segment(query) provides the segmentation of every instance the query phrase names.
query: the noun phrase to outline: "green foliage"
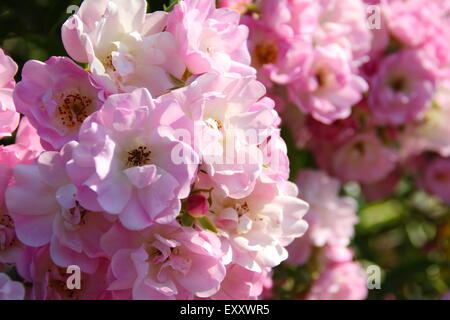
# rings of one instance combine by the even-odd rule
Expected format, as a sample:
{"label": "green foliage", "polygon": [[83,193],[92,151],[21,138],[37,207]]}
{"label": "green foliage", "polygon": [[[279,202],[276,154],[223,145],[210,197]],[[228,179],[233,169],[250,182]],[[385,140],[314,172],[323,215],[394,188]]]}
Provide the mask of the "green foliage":
{"label": "green foliage", "polygon": [[168,5],[164,4],[163,5],[163,10],[167,12],[170,12],[173,8],[179,1],[180,0],[170,0]]}

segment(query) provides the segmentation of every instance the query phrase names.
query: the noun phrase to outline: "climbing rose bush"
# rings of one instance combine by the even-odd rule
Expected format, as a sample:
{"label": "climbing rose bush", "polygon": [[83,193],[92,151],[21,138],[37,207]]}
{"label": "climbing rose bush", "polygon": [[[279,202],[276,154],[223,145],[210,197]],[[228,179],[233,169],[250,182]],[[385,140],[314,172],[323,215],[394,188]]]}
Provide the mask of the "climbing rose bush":
{"label": "climbing rose bush", "polygon": [[[365,299],[369,297],[367,267],[378,254],[361,254],[372,246],[387,250],[380,263],[394,264],[390,240],[416,236],[411,242],[432,257],[437,249],[448,252],[450,177],[450,0],[174,0],[162,11],[149,12],[146,0],[84,0],[79,9],[62,24],[61,41],[68,55],[27,61],[20,67],[0,48],[0,266],[0,299],[280,299]],[[441,213],[428,215],[426,220],[440,219],[438,224],[415,231],[421,223],[405,223],[406,236],[392,231],[387,237],[369,238],[395,221],[400,200],[389,202],[375,219],[363,213],[380,203],[396,198],[399,191],[408,205],[412,216],[437,201]],[[72,290],[68,285],[70,267],[78,267],[82,287]],[[448,298],[448,284],[436,280],[442,300]],[[410,210],[418,192],[429,196],[418,207]],[[426,274],[445,274],[445,270],[430,264]],[[368,19],[374,7],[377,15],[374,26]]]}
{"label": "climbing rose bush", "polygon": [[[261,295],[272,269],[288,258],[287,246],[306,232],[308,225],[303,218],[310,206],[298,196],[298,186],[288,181],[289,165],[286,146],[280,135],[280,120],[273,100],[267,96],[265,86],[257,80],[247,45],[249,28],[241,23],[239,12],[226,8],[217,8],[211,0],[181,1],[168,12],[148,12],[145,0],[85,0],[79,11],[67,20],[62,27],[62,40],[69,57],[52,57],[46,61],[30,60],[23,66],[19,83],[13,81],[18,66],[1,51],[1,120],[4,136],[9,135],[19,126],[15,143],[0,149],[2,203],[0,215],[0,259],[2,270],[8,272],[13,266],[28,287],[13,281],[5,274],[0,274],[0,299],[256,299]],[[74,265],[80,267],[82,286],[78,291],[67,288],[67,268]]]}

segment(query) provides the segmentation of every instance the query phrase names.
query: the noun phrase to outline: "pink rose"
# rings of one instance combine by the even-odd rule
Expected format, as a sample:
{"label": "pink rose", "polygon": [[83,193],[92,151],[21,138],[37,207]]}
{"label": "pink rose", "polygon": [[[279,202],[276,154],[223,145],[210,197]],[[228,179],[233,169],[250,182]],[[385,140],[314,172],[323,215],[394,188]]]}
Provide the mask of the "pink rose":
{"label": "pink rose", "polygon": [[[147,89],[137,89],[131,93],[112,95],[107,99],[101,110],[91,116],[80,129],[79,142],[75,142],[72,158],[68,164],[68,171],[78,190],[79,201],[83,207],[101,210],[113,215],[118,215],[121,222],[128,228],[134,230],[141,230],[155,223],[172,223],[181,210],[180,200],[189,196],[190,186],[197,171],[198,161],[197,155],[190,146],[175,137],[173,129],[164,123],[164,113],[173,102],[155,104]],[[177,154],[180,158],[176,159]]]}
{"label": "pink rose", "polygon": [[437,196],[442,199],[445,203],[450,204],[450,158],[440,158],[438,157],[426,163],[425,168],[421,168],[422,172],[419,176],[420,185],[428,192]]}
{"label": "pink rose", "polygon": [[353,69],[351,52],[336,44],[331,44],[324,46],[319,46],[315,48],[314,54],[310,56],[306,65],[296,80],[292,81],[288,87],[289,99],[299,108],[305,113],[310,114],[317,120],[329,125],[335,120],[347,118],[351,114],[352,106],[361,100],[363,92],[368,89],[367,83],[361,77],[357,75]]}
{"label": "pink rose", "polygon": [[365,272],[359,264],[355,262],[349,261],[350,262],[336,263],[332,263],[326,266],[325,270],[321,272],[320,276],[313,284],[306,297],[307,300],[362,300],[366,298],[368,292],[366,282],[367,276]]}
{"label": "pink rose", "polygon": [[81,5],[77,13],[67,20],[62,29],[62,37],[65,48],[71,57],[79,62],[88,63],[95,82],[106,95],[123,92],[130,92],[138,88],[145,87],[155,96],[161,95],[177,85],[172,80],[182,78],[186,68],[182,60],[177,53],[175,40],[172,34],[165,31],[167,20],[167,13],[159,11],[147,14],[147,2],[143,0],[85,0]]}
{"label": "pink rose", "polygon": [[91,83],[91,75],[66,57],[52,57],[44,63],[39,61],[33,60],[27,62],[22,71],[22,80],[18,83],[14,92],[14,98],[18,111],[26,115],[30,122],[37,130],[45,149],[58,150],[67,142],[78,139],[78,132],[81,125],[88,116],[99,108],[98,91]]}
{"label": "pink rose", "polygon": [[182,0],[174,7],[173,11],[169,13],[167,23],[167,30],[174,35],[178,47],[179,53],[190,72],[194,74],[201,74],[206,72],[215,71],[222,72],[235,71],[250,74],[255,72],[247,66],[250,64],[250,56],[246,46],[246,42],[248,35],[248,27],[239,24],[240,14],[233,10],[226,8],[222,8],[216,9],[213,1],[207,0]]}
{"label": "pink rose", "polygon": [[[110,223],[101,212],[86,209],[80,205],[76,188],[72,183],[65,170],[65,166],[71,155],[72,145],[66,145],[60,153],[54,152],[45,152],[40,155],[36,164],[16,166],[14,173],[14,183],[6,190],[6,202],[8,210],[14,221],[16,233],[20,241],[29,246],[36,247],[50,244],[50,251],[53,261],[61,267],[73,264],[79,265],[83,272],[92,273],[97,269],[100,257],[105,256],[100,248],[100,236],[109,229]],[[34,201],[27,201],[31,196]]]}
{"label": "pink rose", "polygon": [[333,151],[331,158],[331,167],[334,174],[344,181],[356,181],[364,183],[373,183],[379,181],[384,178],[395,169],[397,162],[399,158],[396,150],[390,147],[384,145],[376,135],[372,133],[366,133],[355,136],[337,149]]}
{"label": "pink rose", "polygon": [[119,291],[130,290],[133,299],[141,300],[152,299],[191,299],[195,296],[202,298],[208,298],[218,291],[226,273],[225,267],[223,263],[223,254],[219,238],[209,231],[201,231],[170,225],[154,225],[138,233],[129,231],[117,224],[103,236],[102,243],[105,251],[112,256],[111,271],[114,279],[107,289],[113,291]]}

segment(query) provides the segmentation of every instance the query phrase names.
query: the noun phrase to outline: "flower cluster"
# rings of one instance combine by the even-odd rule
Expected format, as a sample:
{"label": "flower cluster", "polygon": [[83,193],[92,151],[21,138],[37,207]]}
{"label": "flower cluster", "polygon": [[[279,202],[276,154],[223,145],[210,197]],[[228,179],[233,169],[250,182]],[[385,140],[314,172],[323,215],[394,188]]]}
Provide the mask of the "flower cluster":
{"label": "flower cluster", "polygon": [[250,31],[248,47],[253,58],[252,63],[258,71],[257,77],[269,88],[269,96],[276,100],[286,126],[290,128],[298,147],[310,150],[318,167],[343,182],[355,181],[360,183],[367,199],[374,200],[389,197],[402,176],[412,175],[420,187],[450,204],[450,132],[447,123],[450,119],[450,25],[450,5],[448,1],[402,0],[389,0],[373,1],[351,0],[312,1],[308,0],[290,1],[259,0],[250,5],[241,3],[245,8],[242,19]]}
{"label": "flower cluster", "polygon": [[[311,153],[315,164],[322,172],[301,172],[299,178],[304,197],[312,206],[306,218],[311,227],[305,236],[290,246],[290,261],[303,264],[310,258],[311,248],[335,246],[346,247],[352,235],[355,222],[355,206],[350,200],[337,197],[339,183],[358,182],[367,201],[382,200],[392,195],[402,178],[410,177],[418,187],[450,205],[450,131],[447,123],[450,119],[450,2],[446,0],[327,0],[258,0],[254,1],[222,1],[223,5],[241,12],[243,22],[250,30],[248,46],[258,78],[268,89],[268,95],[276,101],[284,125],[289,129],[297,147]],[[325,262],[324,273],[312,288],[308,298],[365,297],[362,290],[345,289],[346,294],[328,292],[322,288],[333,282],[340,288],[339,269],[345,275],[352,267],[336,268]]]}
{"label": "flower cluster", "polygon": [[303,298],[310,300],[357,299],[364,299],[367,295],[367,276],[359,263],[353,261],[353,251],[348,248],[350,241],[354,234],[354,226],[359,221],[356,215],[357,203],[353,198],[339,196],[340,184],[338,180],[332,178],[322,171],[304,170],[299,173],[296,183],[301,186],[300,194],[310,205],[310,209],[304,220],[308,221],[309,228],[303,237],[297,239],[288,247],[289,255],[287,262],[294,265],[314,264],[318,272],[308,293]]}
{"label": "flower cluster", "polygon": [[[28,285],[26,294],[20,284],[0,273],[0,298],[69,299],[252,299],[259,297],[267,285],[271,270],[288,257],[287,245],[305,233],[308,226],[303,218],[309,205],[299,198],[297,186],[287,180],[290,171],[286,145],[280,135],[280,120],[273,100],[267,97],[264,85],[258,81],[246,43],[250,28],[239,23],[240,13],[227,8],[216,8],[212,0],[180,0],[170,12],[147,12],[146,0],[85,0],[77,13],[68,19],[62,27],[62,39],[69,57],[52,57],[44,62],[31,60],[24,65],[20,81],[15,85],[13,78],[17,70],[15,63],[1,51],[0,60],[0,90],[2,137],[9,135],[19,126],[15,143],[1,148],[0,268],[6,271],[13,266]],[[74,265],[81,269],[81,289],[73,290],[67,286],[68,267]],[[358,96],[359,87],[352,83],[363,83],[356,77],[348,82]],[[284,77],[283,71],[272,71],[273,76]]]}

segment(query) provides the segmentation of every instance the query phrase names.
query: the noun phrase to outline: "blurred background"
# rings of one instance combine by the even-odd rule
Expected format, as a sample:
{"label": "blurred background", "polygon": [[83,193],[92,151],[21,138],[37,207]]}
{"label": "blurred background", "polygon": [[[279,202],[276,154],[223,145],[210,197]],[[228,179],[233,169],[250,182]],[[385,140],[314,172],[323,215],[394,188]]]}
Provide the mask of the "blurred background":
{"label": "blurred background", "polygon": [[[385,201],[366,203],[362,196],[359,184],[349,183],[343,187],[342,194],[355,198],[360,205],[359,214],[360,221],[356,229],[356,235],[351,244],[356,253],[356,257],[364,266],[377,265],[381,268],[381,290],[369,290],[369,299],[438,299],[450,288],[450,208],[437,199],[416,189],[412,178],[404,177],[398,186],[394,196]],[[46,60],[51,56],[66,55],[60,36],[61,24],[73,13],[71,6],[80,4],[81,0],[0,0],[0,45],[18,64],[20,68],[28,59]],[[300,267],[282,265],[274,272],[274,298],[283,299],[296,299],[308,290],[314,275],[313,266],[307,265]],[[291,177],[295,177],[300,168],[314,168],[314,159],[308,151],[297,149],[287,130],[283,130],[283,135],[288,145],[291,162]],[[148,8],[152,11],[161,10],[171,1],[151,0]],[[19,71],[15,80],[21,80]]]}

